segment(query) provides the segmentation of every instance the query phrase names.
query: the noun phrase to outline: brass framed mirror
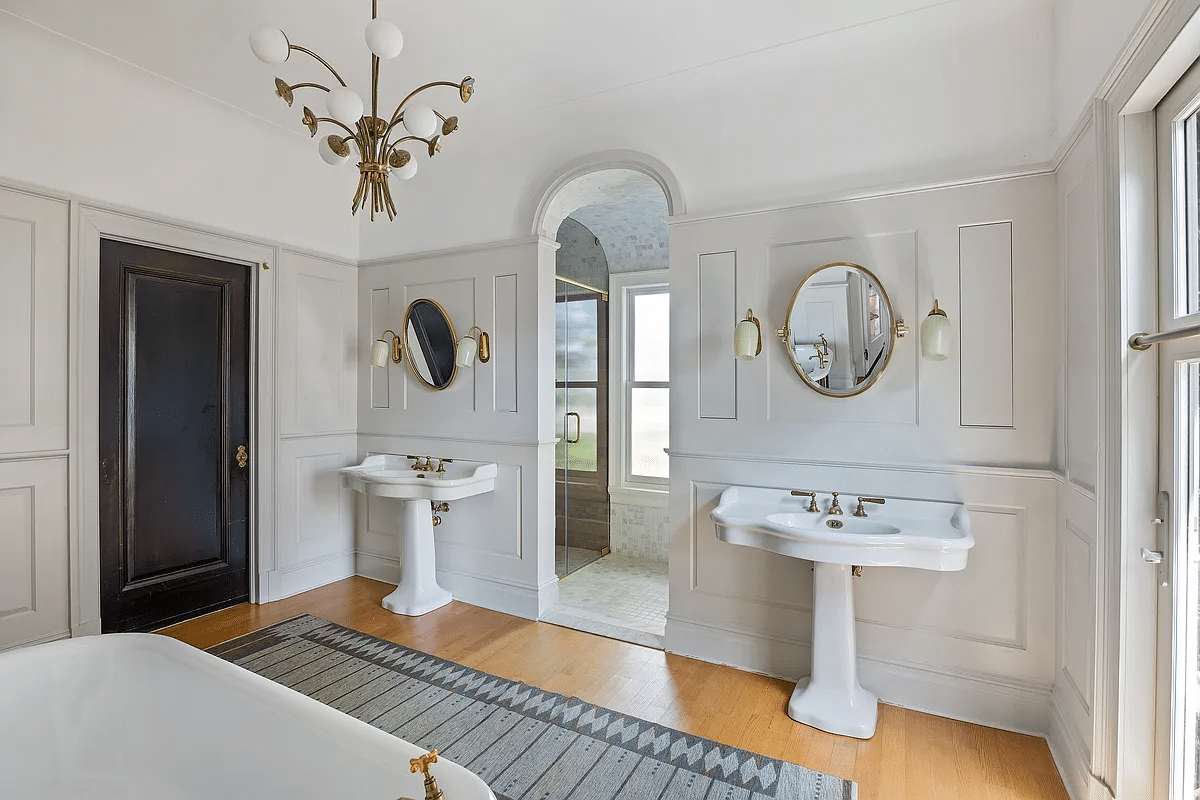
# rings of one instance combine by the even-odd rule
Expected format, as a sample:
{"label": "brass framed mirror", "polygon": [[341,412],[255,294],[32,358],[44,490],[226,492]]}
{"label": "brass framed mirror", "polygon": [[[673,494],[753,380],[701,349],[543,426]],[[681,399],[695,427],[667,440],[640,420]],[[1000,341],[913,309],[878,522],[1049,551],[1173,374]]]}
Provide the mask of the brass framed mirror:
{"label": "brass framed mirror", "polygon": [[458,369],[455,360],[455,350],[457,339],[452,322],[444,308],[434,300],[423,298],[411,302],[406,311],[403,328],[403,348],[408,357],[408,364],[414,375],[426,386],[437,391],[444,390],[452,384]]}
{"label": "brass framed mirror", "polygon": [[802,381],[816,392],[829,397],[844,398],[858,395],[870,388],[888,366],[897,340],[908,332],[901,318],[897,317],[882,283],[872,272],[863,266],[849,262],[834,262],[817,268],[807,275],[797,287],[788,308],[784,327],[777,331],[792,366]]}

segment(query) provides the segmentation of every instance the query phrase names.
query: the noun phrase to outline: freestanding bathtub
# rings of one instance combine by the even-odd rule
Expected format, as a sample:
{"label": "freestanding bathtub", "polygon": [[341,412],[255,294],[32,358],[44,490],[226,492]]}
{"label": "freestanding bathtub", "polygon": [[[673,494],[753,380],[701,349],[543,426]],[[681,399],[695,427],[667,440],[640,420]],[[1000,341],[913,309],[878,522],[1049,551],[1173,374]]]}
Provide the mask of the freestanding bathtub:
{"label": "freestanding bathtub", "polygon": [[[422,749],[262,677],[167,637],[145,634],[113,634],[72,639],[0,654],[0,798],[7,800],[108,800],[142,798],[149,800],[214,800],[218,798],[395,800],[402,797],[424,799],[423,775],[410,773],[408,760],[424,753]],[[495,800],[484,781],[457,764],[440,760],[431,770],[447,800]]]}

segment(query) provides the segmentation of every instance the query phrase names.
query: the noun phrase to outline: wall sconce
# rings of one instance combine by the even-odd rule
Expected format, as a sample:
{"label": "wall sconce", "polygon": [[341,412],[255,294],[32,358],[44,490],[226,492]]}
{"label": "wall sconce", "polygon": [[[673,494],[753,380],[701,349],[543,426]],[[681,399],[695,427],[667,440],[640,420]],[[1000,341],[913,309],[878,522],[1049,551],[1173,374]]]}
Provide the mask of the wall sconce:
{"label": "wall sconce", "polygon": [[380,338],[373,343],[370,358],[370,362],[373,367],[382,367],[386,365],[387,359],[388,344],[384,337],[387,333],[392,335],[391,350],[391,360],[395,363],[400,363],[402,359],[401,339],[394,331],[389,329],[384,331]]}
{"label": "wall sconce", "polygon": [[[470,368],[477,354],[480,363],[487,363],[490,359],[490,340],[489,335],[477,326],[473,326],[468,332],[457,344],[456,351],[456,363],[459,367]],[[478,331],[478,337],[471,337],[472,331]]]}
{"label": "wall sconce", "polygon": [[759,321],[753,314],[752,309],[748,309],[746,318],[736,324],[734,335],[734,356],[739,360],[747,361],[752,360],[761,354],[762,348],[761,326]]}
{"label": "wall sconce", "polygon": [[936,298],[933,307],[921,325],[920,337],[921,351],[924,358],[935,361],[942,361],[948,357],[953,337],[953,329],[944,310],[940,309]]}

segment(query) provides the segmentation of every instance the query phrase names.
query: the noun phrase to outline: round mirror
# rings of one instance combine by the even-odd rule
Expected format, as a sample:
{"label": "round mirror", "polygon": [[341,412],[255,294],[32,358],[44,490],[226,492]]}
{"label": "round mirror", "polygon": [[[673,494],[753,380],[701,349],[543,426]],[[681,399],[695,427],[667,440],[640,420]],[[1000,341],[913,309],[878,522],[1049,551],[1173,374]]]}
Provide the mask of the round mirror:
{"label": "round mirror", "polygon": [[896,337],[895,317],[888,296],[877,278],[864,267],[847,262],[835,262],[816,269],[798,285],[788,310],[786,324],[780,334],[792,365],[803,381],[817,392],[830,397],[849,397],[862,393],[876,381],[889,362]]}
{"label": "round mirror", "polygon": [[441,390],[449,386],[454,379],[457,369],[455,358],[456,337],[453,326],[446,312],[437,302],[427,299],[418,299],[411,303],[406,312],[404,326],[404,347],[410,368],[420,381],[431,388]]}

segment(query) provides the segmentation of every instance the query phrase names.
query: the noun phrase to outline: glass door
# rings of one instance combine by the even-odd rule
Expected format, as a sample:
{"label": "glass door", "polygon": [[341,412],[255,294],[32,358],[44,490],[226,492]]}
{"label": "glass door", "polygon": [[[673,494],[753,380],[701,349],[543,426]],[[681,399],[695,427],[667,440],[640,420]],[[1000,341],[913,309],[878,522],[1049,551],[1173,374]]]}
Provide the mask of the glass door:
{"label": "glass door", "polygon": [[[1156,773],[1156,798],[1200,799],[1200,546],[1200,338],[1182,338],[1157,344],[1159,377],[1159,500],[1156,520],[1157,540],[1154,551],[1142,551],[1145,560],[1158,564],[1159,590]],[[1200,69],[1194,67],[1161,103],[1157,111],[1160,195],[1159,328],[1161,332],[1200,324],[1200,107]]]}
{"label": "glass door", "polygon": [[562,577],[608,553],[609,535],[607,401],[608,344],[607,303],[597,291],[561,281],[557,283],[556,309],[556,380],[555,395],[556,417],[556,574]]}

